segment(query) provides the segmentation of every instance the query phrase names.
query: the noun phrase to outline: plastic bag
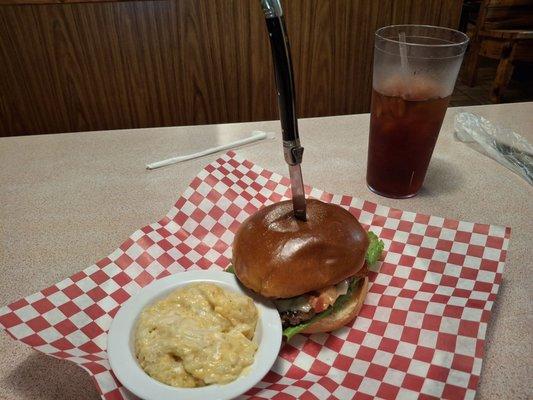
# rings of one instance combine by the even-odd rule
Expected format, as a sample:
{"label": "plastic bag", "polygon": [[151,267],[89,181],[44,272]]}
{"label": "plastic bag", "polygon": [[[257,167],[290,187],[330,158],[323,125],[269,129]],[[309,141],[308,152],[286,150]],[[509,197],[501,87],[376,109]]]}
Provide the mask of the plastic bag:
{"label": "plastic bag", "polygon": [[455,135],[456,139],[462,142],[471,144],[478,151],[490,157],[517,174],[523,178],[531,185],[533,185],[533,147],[525,138],[508,128],[494,125],[488,120],[480,116],[470,113],[463,112],[456,115],[455,120]]}

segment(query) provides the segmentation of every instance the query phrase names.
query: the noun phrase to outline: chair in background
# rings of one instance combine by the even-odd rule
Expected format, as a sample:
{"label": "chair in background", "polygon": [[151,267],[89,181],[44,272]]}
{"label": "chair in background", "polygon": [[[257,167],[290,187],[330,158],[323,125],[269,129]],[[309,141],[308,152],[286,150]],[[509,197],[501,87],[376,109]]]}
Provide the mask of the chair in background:
{"label": "chair in background", "polygon": [[478,15],[482,0],[463,0],[462,8],[461,13],[458,30],[465,33],[468,33],[468,25],[475,25]]}
{"label": "chair in background", "polygon": [[491,101],[495,103],[500,102],[502,94],[510,81],[514,67],[514,63],[518,61],[527,62],[533,62],[533,0],[483,0],[472,36],[469,50],[466,58],[465,69],[466,83],[470,86],[475,86],[478,66],[480,56],[499,60],[495,79],[492,84],[490,96]]}

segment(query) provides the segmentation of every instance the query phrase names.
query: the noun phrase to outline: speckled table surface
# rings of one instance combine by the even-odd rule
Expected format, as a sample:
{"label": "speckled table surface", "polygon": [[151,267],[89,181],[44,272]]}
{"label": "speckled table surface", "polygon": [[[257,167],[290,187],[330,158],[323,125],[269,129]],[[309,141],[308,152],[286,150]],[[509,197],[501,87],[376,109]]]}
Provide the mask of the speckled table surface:
{"label": "speckled table surface", "polygon": [[[109,254],[136,229],[162,217],[201,168],[218,156],[213,155],[153,171],[145,170],[145,163],[202,149],[216,143],[225,143],[245,136],[255,129],[279,132],[279,121],[251,123],[109,131],[5,138],[0,139],[0,304],[3,305],[48,286],[82,269]],[[336,193],[344,193],[398,208],[457,219],[510,226],[512,230],[509,254],[502,284],[489,325],[483,369],[477,399],[524,399],[533,397],[533,282],[527,274],[533,257],[533,187],[508,170],[453,138],[453,115],[462,110],[474,112],[512,128],[533,141],[533,103],[449,108],[423,189],[417,197],[407,200],[392,200],[372,194],[365,186],[366,157],[369,115],[365,114],[300,120],[301,137],[306,150],[303,168],[306,183]],[[0,338],[0,398],[11,400],[36,399],[99,399],[90,377],[75,365],[40,354],[2,334]],[[264,167],[283,174],[286,170],[281,151],[280,136],[240,148],[237,153]]]}

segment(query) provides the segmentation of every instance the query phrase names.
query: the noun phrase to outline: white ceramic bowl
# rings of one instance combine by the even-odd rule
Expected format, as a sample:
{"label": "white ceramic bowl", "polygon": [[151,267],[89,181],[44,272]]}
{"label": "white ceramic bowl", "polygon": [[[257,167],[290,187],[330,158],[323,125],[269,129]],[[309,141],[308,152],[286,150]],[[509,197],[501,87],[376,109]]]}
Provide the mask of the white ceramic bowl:
{"label": "white ceramic bowl", "polygon": [[[251,388],[265,376],[276,360],[281,344],[282,334],[281,321],[278,312],[272,303],[258,297],[241,285],[233,274],[220,271],[198,270],[178,273],[155,281],[145,287],[136,295],[131,298],[119,309],[110,327],[107,344],[107,351],[112,370],[117,378],[129,391],[145,400],[170,400],[181,399],[194,400],[217,399],[222,400],[231,399],[242,394]],[[134,349],[134,336],[137,318],[143,309],[148,305],[166,296],[173,290],[193,282],[211,282],[226,288],[252,297],[258,309],[259,316],[254,339],[259,344],[253,363],[246,372],[234,381],[223,385],[212,385],[196,388],[175,388],[162,383],[152,378],[141,369],[136,360]]]}

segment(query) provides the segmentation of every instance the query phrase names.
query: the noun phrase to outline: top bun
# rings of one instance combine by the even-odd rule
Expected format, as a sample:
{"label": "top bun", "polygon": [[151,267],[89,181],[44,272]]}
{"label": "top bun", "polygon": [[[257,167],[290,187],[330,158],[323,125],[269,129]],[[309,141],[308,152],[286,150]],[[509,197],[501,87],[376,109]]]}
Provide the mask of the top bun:
{"label": "top bun", "polygon": [[238,279],[247,287],[264,296],[272,298],[289,298],[336,284],[345,279],[354,275],[363,267],[368,243],[367,233],[353,215],[342,207],[307,198],[307,222],[295,219],[291,201],[284,201],[267,206],[261,209],[242,223],[236,234],[233,245],[233,266]]}

